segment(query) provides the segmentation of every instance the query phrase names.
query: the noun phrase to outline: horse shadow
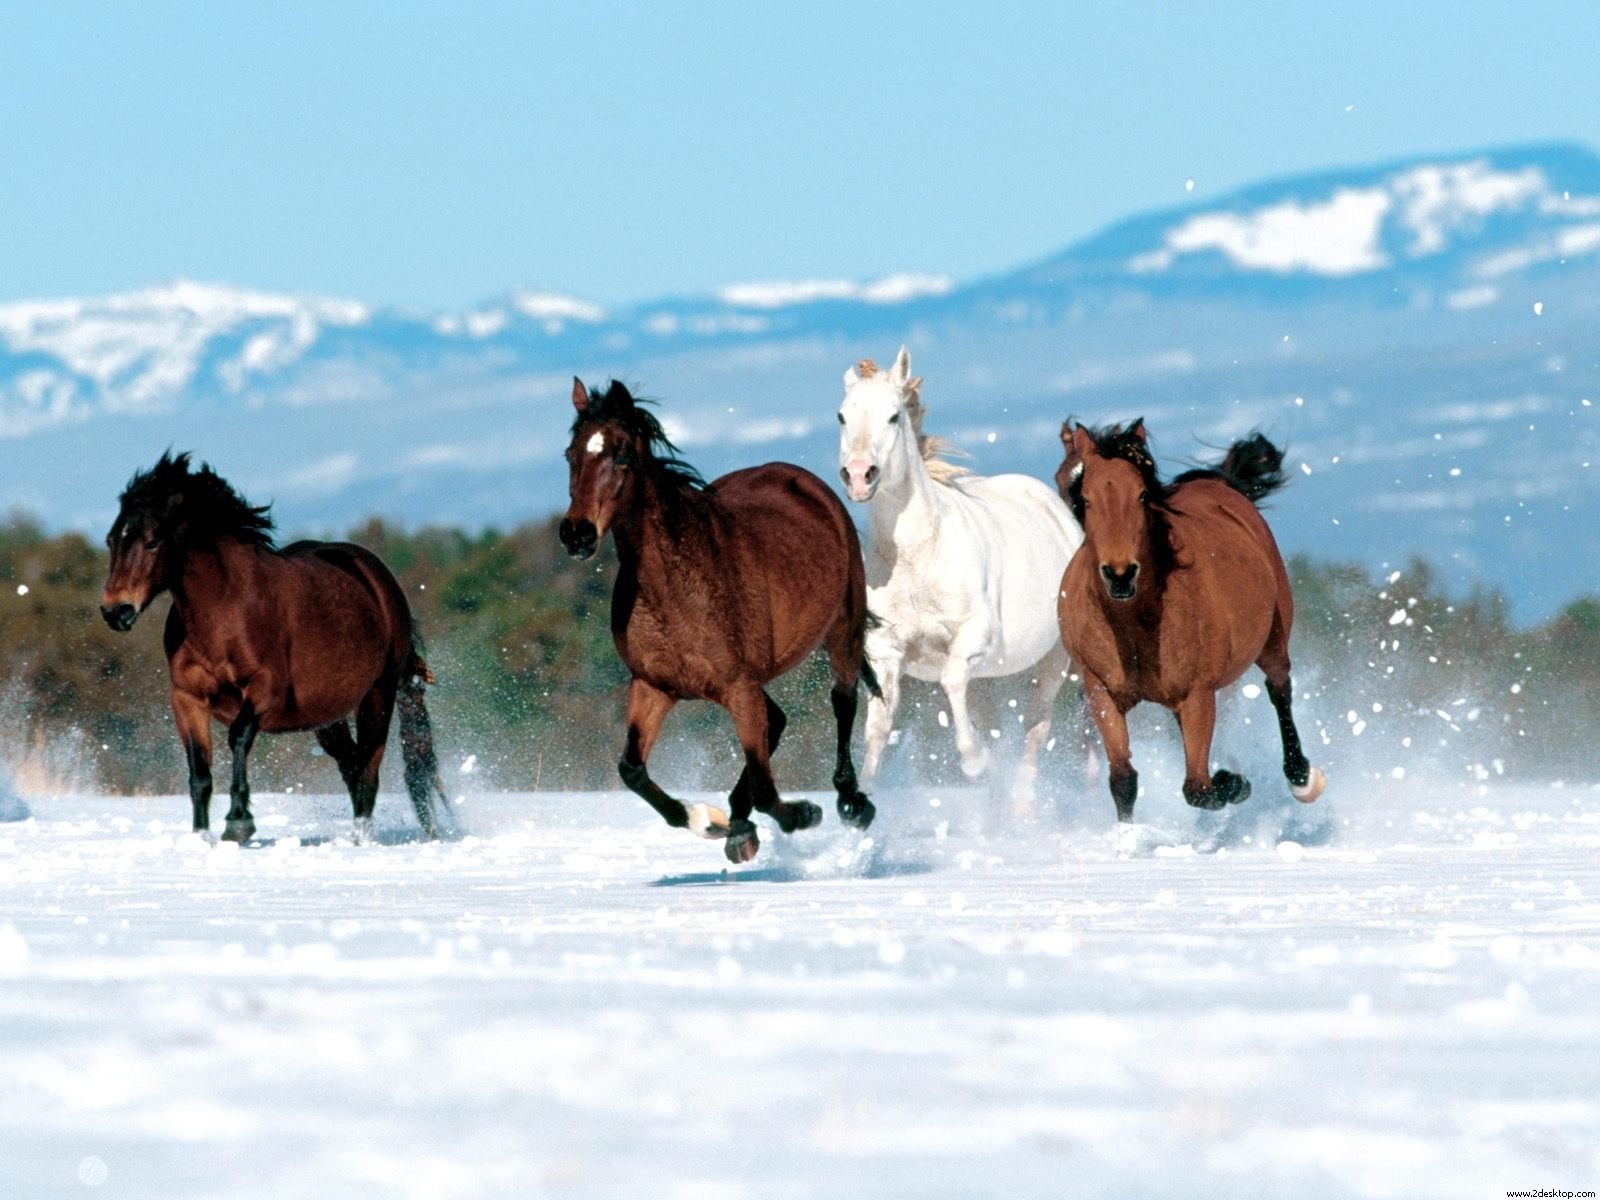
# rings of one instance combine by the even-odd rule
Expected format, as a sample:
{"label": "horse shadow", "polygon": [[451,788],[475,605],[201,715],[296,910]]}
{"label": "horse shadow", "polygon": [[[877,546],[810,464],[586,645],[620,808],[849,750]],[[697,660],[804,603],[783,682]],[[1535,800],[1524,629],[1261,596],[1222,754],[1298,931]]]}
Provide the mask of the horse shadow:
{"label": "horse shadow", "polygon": [[[425,843],[431,840],[443,843],[459,842],[465,837],[464,831],[456,830],[442,831],[432,840],[419,828],[396,828],[374,830],[364,842],[358,844],[348,832],[337,834],[324,833],[294,836],[292,840],[304,848],[314,848],[339,844],[350,846],[372,846],[391,847]],[[270,849],[282,841],[291,840],[290,835],[264,837],[254,836],[242,845],[246,849]]]}
{"label": "horse shadow", "polygon": [[885,879],[916,876],[934,872],[938,867],[922,860],[891,863],[874,862],[857,871],[833,872],[810,870],[802,863],[783,863],[747,870],[724,869],[719,871],[696,872],[663,876],[650,883],[649,887],[692,887],[747,883],[769,883],[788,884],[814,882],[835,882],[841,879]]}

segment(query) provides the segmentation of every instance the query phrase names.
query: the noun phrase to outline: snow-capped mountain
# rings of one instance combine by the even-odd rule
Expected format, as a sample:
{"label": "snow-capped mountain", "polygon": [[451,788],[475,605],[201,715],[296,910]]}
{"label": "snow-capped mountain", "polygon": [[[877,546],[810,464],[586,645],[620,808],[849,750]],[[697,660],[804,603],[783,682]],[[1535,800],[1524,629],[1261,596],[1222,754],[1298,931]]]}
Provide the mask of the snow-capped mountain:
{"label": "snow-capped mountain", "polygon": [[126,475],[170,445],[196,450],[256,496],[274,499],[288,529],[340,528],[373,511],[410,522],[511,523],[564,505],[562,462],[570,376],[624,378],[661,400],[668,427],[707,474],[767,458],[791,458],[832,478],[840,375],[852,361],[910,344],[935,426],[968,447],[979,470],[1053,471],[1060,420],[1145,417],[1171,466],[1257,424],[1288,442],[1300,479],[1272,514],[1285,548],[1376,563],[1426,554],[1463,582],[1480,579],[1506,588],[1520,616],[1535,617],[1600,583],[1592,556],[1600,430],[1600,160],[1582,148],[1556,145],[1478,152],[1279,180],[1128,221],[1017,272],[959,284],[939,275],[745,284],[611,311],[581,298],[520,291],[465,312],[413,313],[324,298],[272,296],[187,281],[113,297],[0,304],[0,504],[98,532]]}

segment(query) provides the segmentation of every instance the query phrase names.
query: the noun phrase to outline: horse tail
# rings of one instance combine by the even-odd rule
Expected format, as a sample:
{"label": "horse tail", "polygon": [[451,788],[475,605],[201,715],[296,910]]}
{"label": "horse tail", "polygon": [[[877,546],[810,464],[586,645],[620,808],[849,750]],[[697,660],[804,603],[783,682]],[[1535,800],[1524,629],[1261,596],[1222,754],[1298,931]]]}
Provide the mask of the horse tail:
{"label": "horse tail", "polygon": [[1257,504],[1287,483],[1288,477],[1281,467],[1285,452],[1258,432],[1234,442],[1216,469],[1226,482],[1254,503]]}
{"label": "horse tail", "polygon": [[412,652],[402,675],[397,696],[400,724],[400,740],[406,784],[422,829],[430,839],[439,836],[438,812],[432,803],[436,794],[442,803],[447,800],[440,778],[430,719],[424,701],[425,687],[436,681],[421,655],[420,638],[414,636]]}

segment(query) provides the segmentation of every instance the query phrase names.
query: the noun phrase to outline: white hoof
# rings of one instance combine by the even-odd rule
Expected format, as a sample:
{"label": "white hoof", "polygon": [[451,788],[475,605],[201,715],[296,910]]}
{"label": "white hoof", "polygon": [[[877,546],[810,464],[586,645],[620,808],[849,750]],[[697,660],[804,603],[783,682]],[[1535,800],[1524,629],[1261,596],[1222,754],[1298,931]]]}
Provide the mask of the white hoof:
{"label": "white hoof", "polygon": [[362,846],[370,844],[373,839],[373,823],[371,818],[360,818],[353,821],[352,839],[353,845]]}
{"label": "white hoof", "polygon": [[990,762],[990,755],[987,747],[981,747],[974,755],[962,757],[961,769],[964,775],[970,780],[975,780],[981,777],[988,769]]}
{"label": "white hoof", "polygon": [[719,808],[703,803],[694,803],[686,807],[689,830],[697,836],[712,840],[719,840],[728,837],[729,821],[725,812]]}
{"label": "white hoof", "polygon": [[1314,802],[1324,791],[1326,784],[1324,773],[1313,765],[1310,769],[1306,783],[1301,786],[1291,786],[1291,795],[1299,802],[1308,804]]}

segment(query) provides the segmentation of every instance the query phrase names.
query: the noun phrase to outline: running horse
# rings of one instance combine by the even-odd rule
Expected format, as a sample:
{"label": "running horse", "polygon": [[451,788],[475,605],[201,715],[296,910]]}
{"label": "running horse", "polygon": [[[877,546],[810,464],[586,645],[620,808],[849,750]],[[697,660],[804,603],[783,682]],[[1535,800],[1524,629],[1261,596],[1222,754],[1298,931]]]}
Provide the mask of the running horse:
{"label": "running horse", "polygon": [[[370,552],[352,544],[300,541],[278,549],[268,506],[253,507],[208,466],[192,472],[188,455],[164,455],[150,470],[136,473],[120,497],[120,511],[106,539],[111,561],[100,612],[113,631],[128,632],[159,593],[173,593],[164,636],[175,721],[187,758],[195,831],[209,831],[213,720],[227,726],[233,778],[223,838],[242,842],[254,835],[246,761],[257,734],[311,730],[338,767],[352,798],[357,841],[367,841],[392,714],[398,703],[405,779],[419,822],[429,838],[438,835],[432,796],[443,796],[423,690],[430,677],[403,590],[386,566]],[[353,739],[346,718],[356,717]]]}
{"label": "running horse", "polygon": [[1131,822],[1138,783],[1130,755],[1126,713],[1144,699],[1172,709],[1180,725],[1187,762],[1182,795],[1195,808],[1216,809],[1248,798],[1249,780],[1229,770],[1210,771],[1216,691],[1235,682],[1253,662],[1261,668],[1279,722],[1285,776],[1295,799],[1310,804],[1324,791],[1325,776],[1306,759],[1293,718],[1289,652],[1294,603],[1283,560],[1257,504],[1284,484],[1283,452],[1258,433],[1234,443],[1218,466],[1190,471],[1167,483],[1159,480],[1142,421],[1095,431],[1069,421],[1061,430],[1065,453],[1056,483],[1085,532],[1085,544],[1064,573],[1056,606],[1063,642],[1083,671],[1088,703],[1107,750],[1110,788],[1119,822]]}
{"label": "running horse", "polygon": [[[707,483],[678,454],[656,418],[617,381],[595,394],[574,378],[572,401],[576,413],[568,449],[570,506],[558,531],[571,557],[587,560],[608,532],[613,536],[620,564],[613,594],[611,624],[616,649],[632,676],[627,699],[627,738],[618,771],[625,785],[648,802],[670,825],[725,842],[724,855],[734,863],[749,861],[760,849],[751,809],[770,815],[785,833],[817,825],[822,811],[811,802],[780,800],[770,765],[787,720],[763,686],[803,662],[819,646],[825,649],[833,681],[831,700],[837,726],[836,807],[844,823],[865,829],[873,819],[875,807],[859,789],[850,746],[860,680],[876,695],[877,683],[863,652],[868,616],[864,568],[857,534],[841,502],[820,478],[794,465],[777,463],[739,470]],[[731,815],[707,804],[686,805],[663,791],[648,774],[648,760],[669,711],[682,699],[710,699],[731,713],[746,762],[728,800]]]}

